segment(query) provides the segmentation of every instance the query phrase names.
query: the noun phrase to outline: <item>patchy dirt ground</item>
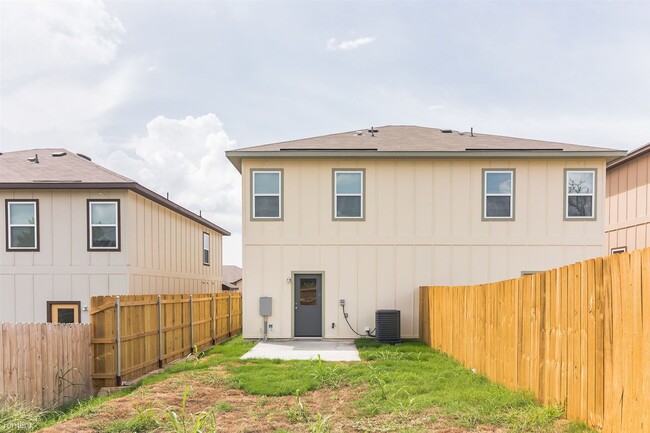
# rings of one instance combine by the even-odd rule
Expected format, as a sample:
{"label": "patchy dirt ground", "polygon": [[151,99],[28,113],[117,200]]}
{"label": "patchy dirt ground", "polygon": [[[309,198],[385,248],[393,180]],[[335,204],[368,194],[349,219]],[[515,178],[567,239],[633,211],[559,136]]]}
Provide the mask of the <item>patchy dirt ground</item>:
{"label": "patchy dirt ground", "polygon": [[[66,432],[85,433],[103,432],[112,421],[128,419],[142,411],[151,408],[159,419],[164,418],[164,408],[173,408],[178,412],[182,404],[183,393],[187,385],[191,387],[187,403],[187,412],[195,413],[216,408],[217,431],[233,433],[263,433],[283,430],[296,433],[310,431],[308,422],[289,415],[290,410],[297,411],[299,407],[295,396],[271,397],[251,395],[231,387],[228,374],[222,367],[214,367],[198,372],[183,372],[156,384],[140,388],[127,396],[109,401],[89,415],[64,422],[40,431],[44,433]],[[454,427],[443,419],[439,419],[432,413],[367,417],[360,416],[352,403],[363,396],[364,389],[344,387],[339,389],[326,388],[306,393],[301,397],[302,404],[313,421],[318,413],[329,417],[331,432],[389,432],[414,431],[448,433],[462,433],[470,431]],[[499,433],[504,431],[485,427],[472,430],[472,432]],[[159,428],[156,432],[165,432],[165,428]]]}

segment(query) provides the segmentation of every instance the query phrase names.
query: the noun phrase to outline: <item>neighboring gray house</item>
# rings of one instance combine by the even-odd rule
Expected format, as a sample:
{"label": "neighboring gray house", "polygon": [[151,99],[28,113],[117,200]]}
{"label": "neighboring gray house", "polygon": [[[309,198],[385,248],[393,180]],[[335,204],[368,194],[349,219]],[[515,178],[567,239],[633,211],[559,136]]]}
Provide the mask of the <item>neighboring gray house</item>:
{"label": "neighboring gray house", "polygon": [[241,290],[242,286],[242,270],[239,266],[231,265],[224,265],[222,272],[222,290]]}

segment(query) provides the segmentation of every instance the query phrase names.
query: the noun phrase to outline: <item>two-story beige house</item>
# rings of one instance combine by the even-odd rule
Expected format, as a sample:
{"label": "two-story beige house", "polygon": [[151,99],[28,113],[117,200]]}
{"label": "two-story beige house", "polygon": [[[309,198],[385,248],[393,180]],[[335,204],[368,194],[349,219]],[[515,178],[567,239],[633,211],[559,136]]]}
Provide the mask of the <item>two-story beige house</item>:
{"label": "two-story beige house", "polygon": [[0,220],[0,322],[88,322],[90,297],[96,295],[166,293],[201,293],[221,290],[222,236],[228,236],[229,232],[129,179],[91,162],[89,158],[63,149],[36,149],[0,154],[0,202],[4,210]]}
{"label": "two-story beige house", "polygon": [[623,157],[607,164],[606,188],[607,214],[606,229],[607,237],[607,254],[630,251],[650,246],[650,142]]}
{"label": "two-story beige house", "polygon": [[258,338],[264,330],[259,305],[259,297],[272,297],[272,314],[268,318],[270,338],[316,337],[332,338],[355,337],[344,319],[342,299],[352,328],[362,334],[374,328],[376,309],[400,309],[402,337],[418,337],[418,285],[468,285],[501,280],[601,255],[604,243],[604,179],[606,162],[625,155],[623,151],[568,144],[412,126],[386,126],[228,151],[226,156],[243,175],[243,318],[245,338]]}

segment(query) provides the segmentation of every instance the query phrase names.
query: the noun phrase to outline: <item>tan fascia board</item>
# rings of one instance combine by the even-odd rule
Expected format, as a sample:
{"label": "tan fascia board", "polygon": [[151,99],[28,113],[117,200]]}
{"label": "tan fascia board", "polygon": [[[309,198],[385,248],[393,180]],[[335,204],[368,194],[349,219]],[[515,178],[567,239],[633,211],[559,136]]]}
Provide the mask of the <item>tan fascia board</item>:
{"label": "tan fascia board", "polygon": [[569,159],[604,158],[607,162],[612,161],[626,155],[625,151],[616,150],[606,151],[577,151],[537,150],[477,150],[455,151],[394,151],[356,150],[352,151],[340,150],[285,150],[281,151],[227,151],[226,156],[241,174],[241,162],[242,158],[281,159],[293,159],[298,158],[311,159],[316,158],[320,159],[335,158],[376,159],[421,159],[425,158],[436,159],[535,159],[554,158]]}
{"label": "tan fascia board", "polygon": [[607,169],[612,169],[625,163],[647,154],[650,152],[650,143],[645,144],[645,145],[633,150],[629,152],[625,155],[615,160],[608,163],[607,165]]}
{"label": "tan fascia board", "polygon": [[0,190],[5,189],[60,189],[77,190],[94,189],[129,190],[153,201],[158,204],[192,220],[207,228],[214,230],[224,236],[231,236],[230,232],[226,230],[181,206],[165,198],[135,182],[96,183],[88,182],[24,182],[20,183],[0,183]]}

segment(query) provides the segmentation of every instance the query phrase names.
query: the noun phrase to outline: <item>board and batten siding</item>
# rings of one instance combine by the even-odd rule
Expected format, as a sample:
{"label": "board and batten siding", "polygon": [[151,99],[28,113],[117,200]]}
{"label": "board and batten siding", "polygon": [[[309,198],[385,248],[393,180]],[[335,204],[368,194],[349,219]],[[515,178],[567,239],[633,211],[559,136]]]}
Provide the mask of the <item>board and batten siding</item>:
{"label": "board and batten siding", "polygon": [[607,216],[606,231],[607,235],[606,254],[610,254],[612,249],[624,247],[629,251],[640,249],[650,246],[650,211],[649,206],[650,193],[648,173],[650,166],[650,154],[645,154],[625,162],[607,171],[606,191],[607,209]]}
{"label": "board and batten siding", "polygon": [[[154,293],[204,293],[221,290],[221,234],[207,228],[136,193],[126,190],[77,190],[44,189],[40,190],[0,190],[0,203],[2,210],[0,237],[0,322],[47,322],[47,301],[81,301],[80,321],[89,322],[89,313],[82,307],[90,306],[90,296]],[[39,224],[40,250],[36,252],[6,252],[5,199],[39,199]],[[120,199],[121,250],[108,252],[87,250],[87,199]],[[211,234],[211,266],[204,266],[202,260],[202,235],[204,231]]]}
{"label": "board and batten siding", "polygon": [[[522,271],[540,271],[601,255],[604,241],[604,159],[459,160],[423,159],[419,160],[261,159],[244,159],[242,168],[243,190],[243,276],[245,298],[243,312],[244,338],[259,338],[263,329],[258,302],[259,296],[272,296],[273,308],[271,338],[292,338],[293,296],[292,273],[323,272],[323,337],[328,338],[354,338],[345,321],[338,299],[345,299],[351,325],[362,333],[366,326],[373,330],[375,309],[394,308],[401,310],[402,337],[418,337],[418,287],[422,285],[469,285],[519,277]],[[365,221],[332,221],[332,170],[336,168],[365,168]],[[482,221],[482,173],[485,168],[515,169],[515,221]],[[250,170],[261,169],[283,169],[283,221],[250,221]],[[596,219],[592,221],[564,221],[564,171],[568,168],[597,169],[597,188]]]}
{"label": "board and batten siding", "polygon": [[[134,192],[128,191],[129,202],[127,219],[128,231],[136,235],[128,237],[129,256],[128,261],[130,269],[129,276],[130,294],[156,294],[209,293],[221,291],[222,243],[222,235],[217,232],[187,218]],[[203,264],[203,232],[210,234],[210,266]]]}

